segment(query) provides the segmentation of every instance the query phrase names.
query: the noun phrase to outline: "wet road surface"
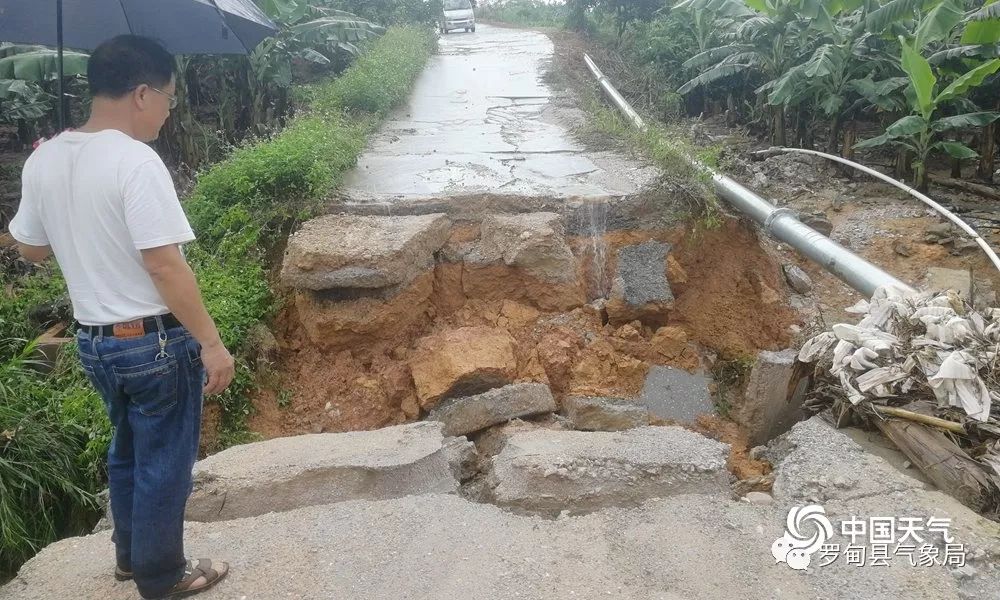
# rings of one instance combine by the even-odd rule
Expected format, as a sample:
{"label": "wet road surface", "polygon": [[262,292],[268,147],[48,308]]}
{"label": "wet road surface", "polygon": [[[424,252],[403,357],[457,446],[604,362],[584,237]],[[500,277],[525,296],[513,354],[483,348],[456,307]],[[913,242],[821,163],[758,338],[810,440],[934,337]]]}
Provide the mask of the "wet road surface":
{"label": "wet road surface", "polygon": [[553,43],[542,33],[480,25],[476,33],[457,32],[441,36],[439,50],[418,80],[408,104],[395,112],[372,140],[357,167],[348,176],[342,191],[348,202],[379,202],[488,194],[556,198],[595,198],[633,194],[656,176],[652,169],[611,153],[589,151],[573,139],[569,131],[586,113],[556,106],[552,89],[542,80],[553,54]]}

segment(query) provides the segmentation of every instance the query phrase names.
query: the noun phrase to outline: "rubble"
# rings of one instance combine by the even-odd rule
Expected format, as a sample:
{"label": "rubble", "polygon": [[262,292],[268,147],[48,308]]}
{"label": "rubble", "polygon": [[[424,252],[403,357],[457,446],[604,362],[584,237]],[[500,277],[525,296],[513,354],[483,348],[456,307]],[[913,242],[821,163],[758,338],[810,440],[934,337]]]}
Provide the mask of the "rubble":
{"label": "rubble", "polygon": [[799,352],[799,361],[816,364],[820,382],[809,404],[814,411],[830,406],[839,425],[857,416],[883,431],[932,482],[976,510],[987,511],[1000,509],[1000,310],[975,311],[955,289],[902,297],[880,288],[870,301],[862,301],[848,311],[863,316],[858,325],[839,324],[807,341]]}
{"label": "rubble", "polygon": [[966,270],[933,267],[928,270],[926,282],[927,289],[935,291],[955,290],[961,296],[964,301],[969,302],[972,298],[972,290],[973,284],[971,274]]}
{"label": "rubble", "polygon": [[237,519],[309,506],[361,499],[384,499],[424,493],[458,493],[461,475],[475,459],[473,444],[462,438],[447,438],[440,423],[419,422],[411,424],[369,431],[295,436],[236,446],[202,460],[195,464],[193,491],[187,504],[186,519],[190,521],[216,521]]}
{"label": "rubble", "polygon": [[756,445],[765,443],[789,429],[803,417],[802,406],[808,382],[804,369],[797,367],[797,353],[793,348],[778,352],[764,350],[759,353],[747,379],[747,383],[739,402],[731,408],[730,417],[746,430],[750,443]]}

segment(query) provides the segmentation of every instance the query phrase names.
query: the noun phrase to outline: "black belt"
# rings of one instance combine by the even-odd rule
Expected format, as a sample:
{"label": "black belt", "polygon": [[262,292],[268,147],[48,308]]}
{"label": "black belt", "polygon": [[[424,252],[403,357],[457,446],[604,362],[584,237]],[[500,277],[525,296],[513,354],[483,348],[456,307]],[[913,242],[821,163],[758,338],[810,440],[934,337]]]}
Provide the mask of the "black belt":
{"label": "black belt", "polygon": [[[157,318],[161,319],[165,330],[184,326],[171,312],[157,317],[148,317],[141,320],[145,334],[158,332]],[[132,325],[132,330],[135,330],[134,325],[138,324],[139,319],[134,323],[124,323],[115,325],[93,326],[84,325],[79,323],[76,324],[78,330],[86,332],[92,337],[115,337],[115,327],[122,327],[129,328],[126,326]]]}

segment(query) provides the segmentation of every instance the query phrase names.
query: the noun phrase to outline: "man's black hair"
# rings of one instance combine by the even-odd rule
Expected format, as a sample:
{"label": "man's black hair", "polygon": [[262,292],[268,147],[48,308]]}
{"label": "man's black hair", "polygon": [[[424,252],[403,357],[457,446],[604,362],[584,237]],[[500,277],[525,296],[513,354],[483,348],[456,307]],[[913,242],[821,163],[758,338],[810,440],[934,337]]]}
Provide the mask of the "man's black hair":
{"label": "man's black hair", "polygon": [[91,95],[107,97],[115,99],[120,98],[140,85],[144,84],[159,88],[166,86],[173,76],[175,64],[173,56],[157,42],[148,38],[131,35],[121,35],[104,42],[92,53],[88,62],[88,76]]}

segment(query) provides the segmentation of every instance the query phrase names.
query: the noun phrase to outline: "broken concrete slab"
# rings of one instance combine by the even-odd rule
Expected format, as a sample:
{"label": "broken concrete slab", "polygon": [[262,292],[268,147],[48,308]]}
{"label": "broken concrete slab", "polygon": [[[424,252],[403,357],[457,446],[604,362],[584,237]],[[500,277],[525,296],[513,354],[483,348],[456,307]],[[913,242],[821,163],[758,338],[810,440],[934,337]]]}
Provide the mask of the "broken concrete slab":
{"label": "broken concrete slab", "polygon": [[518,383],[487,391],[477,395],[462,397],[444,401],[432,410],[426,418],[444,423],[444,434],[450,436],[461,436],[479,431],[488,427],[526,416],[555,412],[557,407],[548,385],[537,383]]}
{"label": "broken concrete slab", "polygon": [[514,353],[514,340],[507,331],[485,327],[465,327],[424,337],[417,341],[415,353],[409,362],[420,405],[425,409],[433,408],[439,401],[446,398],[473,395],[512,383],[517,371],[517,362]]}
{"label": "broken concrete slab", "polygon": [[543,281],[563,283],[574,281],[578,278],[576,261],[567,243],[561,214],[547,212],[534,213],[489,215],[482,221],[478,255],[474,252],[466,255],[467,260],[484,263],[499,262],[522,269],[527,273]]}
{"label": "broken concrete slab", "polygon": [[925,485],[894,468],[882,458],[868,453],[850,438],[834,428],[819,415],[792,426],[790,431],[771,442],[765,455],[775,466],[774,499],[783,504],[804,503],[820,503],[902,491],[922,489]]}
{"label": "broken concrete slab", "polygon": [[563,403],[563,409],[575,429],[586,431],[617,431],[649,425],[649,413],[647,409],[636,401],[618,398],[586,397],[568,397]]}
{"label": "broken concrete slab", "polygon": [[667,257],[671,249],[670,245],[650,240],[642,243],[621,248],[618,254],[616,276],[612,284],[611,296],[607,304],[608,315],[612,323],[618,324],[638,320],[648,324],[660,325],[665,324],[669,311],[673,307],[674,297],[667,278]]}
{"label": "broken concrete slab", "polygon": [[653,366],[646,377],[640,400],[649,412],[660,418],[685,423],[693,422],[700,414],[714,414],[715,410],[710,390],[711,379],[706,375],[691,373],[671,367]]}
{"label": "broken concrete slab", "polygon": [[787,431],[803,418],[802,406],[809,383],[808,374],[804,364],[797,363],[797,350],[788,349],[778,352],[761,350],[750,371],[745,389],[738,402],[730,411],[730,417],[744,428],[752,445],[760,445]]}
{"label": "broken concrete slab", "polygon": [[466,440],[445,437],[441,423],[420,422],[370,431],[294,436],[232,447],[196,463],[194,471],[194,490],[187,504],[186,519],[194,521],[221,521],[292,510],[301,507],[360,499],[383,499],[423,493],[457,493],[465,463],[473,459],[472,444]]}
{"label": "broken concrete slab", "polygon": [[509,439],[501,452],[493,458],[491,470],[487,477],[493,499],[499,505],[530,512],[557,513],[561,511],[584,512],[611,506],[636,505],[650,498],[692,493],[721,495],[729,493],[729,474],[726,467],[729,446],[679,427],[644,427],[620,432],[533,431],[515,434]]}
{"label": "broken concrete slab", "polygon": [[972,297],[972,280],[970,272],[966,270],[931,267],[928,271],[926,282],[926,289],[933,291],[945,291],[950,289],[957,291],[961,297],[967,301],[971,301]]}
{"label": "broken concrete slab", "polygon": [[785,278],[788,283],[793,290],[800,294],[807,294],[812,290],[813,286],[812,280],[806,272],[797,265],[787,264],[782,267]]}
{"label": "broken concrete slab", "polygon": [[296,289],[325,290],[340,288],[383,288],[404,285],[433,265],[435,252],[441,249],[448,240],[451,221],[444,213],[418,216],[376,216],[326,215],[306,222],[301,229],[289,238],[281,276],[283,284]]}

